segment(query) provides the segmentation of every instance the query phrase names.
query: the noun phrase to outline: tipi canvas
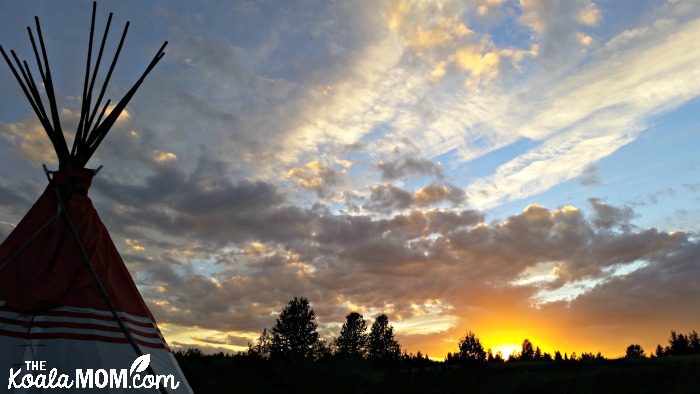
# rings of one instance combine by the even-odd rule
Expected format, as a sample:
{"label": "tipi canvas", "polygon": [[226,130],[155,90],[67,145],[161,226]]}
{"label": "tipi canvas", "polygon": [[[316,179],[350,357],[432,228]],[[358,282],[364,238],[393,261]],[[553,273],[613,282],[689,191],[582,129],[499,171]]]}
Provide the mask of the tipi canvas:
{"label": "tipi canvas", "polygon": [[[37,114],[54,146],[59,160],[59,171],[46,171],[49,183],[45,191],[0,247],[0,387],[2,392],[21,393],[105,392],[114,393],[192,393],[186,380],[88,196],[88,190],[96,171],[83,168],[146,76],[163,55],[163,45],[135,85],[106,117],[107,103],[96,117],[105,89],[94,99],[92,92],[104,46],[103,39],[95,65],[91,66],[95,13],[94,5],[81,117],[73,146],[69,151],[60,126],[49,66],[38,20],[36,24],[37,40],[29,30],[40,73],[35,80],[26,62],[21,63],[13,50],[10,57],[0,46],[1,52]],[[126,27],[104,83],[108,83],[126,33]],[[36,81],[44,84],[48,107],[44,106]]]}

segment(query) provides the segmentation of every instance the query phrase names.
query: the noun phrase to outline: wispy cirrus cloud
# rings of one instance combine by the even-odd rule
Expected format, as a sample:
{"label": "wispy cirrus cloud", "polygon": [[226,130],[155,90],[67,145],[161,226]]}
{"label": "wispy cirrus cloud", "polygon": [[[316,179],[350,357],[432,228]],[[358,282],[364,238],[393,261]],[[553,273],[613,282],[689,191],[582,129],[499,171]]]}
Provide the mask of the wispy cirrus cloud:
{"label": "wispy cirrus cloud", "polygon": [[[700,81],[693,66],[700,58],[700,53],[694,44],[695,31],[700,27],[696,21],[664,26],[664,36],[658,35],[643,46],[634,46],[611,56],[596,57],[600,52],[593,54],[594,59],[571,76],[549,86],[540,98],[547,105],[530,107],[533,120],[515,128],[515,132],[523,138],[545,141],[542,145],[500,166],[494,174],[477,181],[467,188],[471,201],[484,207],[537,194],[583,173],[589,164],[609,155],[635,139],[654,117],[679,106],[695,97]],[[483,189],[488,193],[477,193]]]}

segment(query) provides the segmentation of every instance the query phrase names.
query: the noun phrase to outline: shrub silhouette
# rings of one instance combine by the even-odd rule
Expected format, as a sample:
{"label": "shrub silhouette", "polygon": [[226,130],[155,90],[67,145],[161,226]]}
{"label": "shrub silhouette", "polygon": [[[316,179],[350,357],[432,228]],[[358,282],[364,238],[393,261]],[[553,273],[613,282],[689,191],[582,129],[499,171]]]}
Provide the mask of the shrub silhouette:
{"label": "shrub silhouette", "polygon": [[630,358],[640,358],[645,356],[644,350],[643,349],[640,345],[636,344],[632,344],[628,346],[626,350],[625,357]]}

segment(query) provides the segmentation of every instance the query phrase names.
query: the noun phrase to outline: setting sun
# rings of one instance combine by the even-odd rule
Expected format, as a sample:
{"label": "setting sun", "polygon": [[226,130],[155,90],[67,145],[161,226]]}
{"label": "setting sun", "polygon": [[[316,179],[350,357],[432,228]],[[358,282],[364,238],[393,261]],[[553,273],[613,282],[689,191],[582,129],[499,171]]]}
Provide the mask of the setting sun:
{"label": "setting sun", "polygon": [[503,359],[506,360],[510,357],[511,354],[519,352],[521,349],[521,345],[519,344],[505,343],[507,344],[501,344],[495,345],[490,347],[492,351],[493,356],[496,356],[499,351]]}

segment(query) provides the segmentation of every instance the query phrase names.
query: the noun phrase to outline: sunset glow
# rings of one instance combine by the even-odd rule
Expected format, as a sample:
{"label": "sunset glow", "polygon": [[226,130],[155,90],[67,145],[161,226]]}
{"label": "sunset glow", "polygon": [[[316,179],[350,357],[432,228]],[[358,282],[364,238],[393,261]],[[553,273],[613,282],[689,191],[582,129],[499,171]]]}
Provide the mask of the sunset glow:
{"label": "sunset glow", "polygon": [[[242,2],[128,1],[98,3],[104,25],[108,12],[114,12],[113,24],[132,23],[106,96],[121,97],[164,39],[170,42],[156,72],[145,81],[87,167],[105,166],[93,180],[89,195],[172,348],[198,347],[207,352],[242,352],[274,323],[285,303],[296,296],[308,298],[318,318],[320,337],[332,343],[349,312],[361,312],[369,325],[379,314],[386,313],[403,350],[442,360],[468,331],[476,333],[485,348],[506,358],[528,339],[545,353],[593,352],[619,358],[630,343],[640,344],[648,354],[671,333],[700,330],[700,79],[700,1],[520,1],[514,0]],[[34,56],[25,28],[40,16],[64,128],[69,136],[78,125],[91,7],[86,1],[33,1],[4,3],[0,17],[0,45],[26,59]],[[0,242],[9,234],[47,185],[41,165],[57,168],[53,147],[5,63],[0,66]]]}

